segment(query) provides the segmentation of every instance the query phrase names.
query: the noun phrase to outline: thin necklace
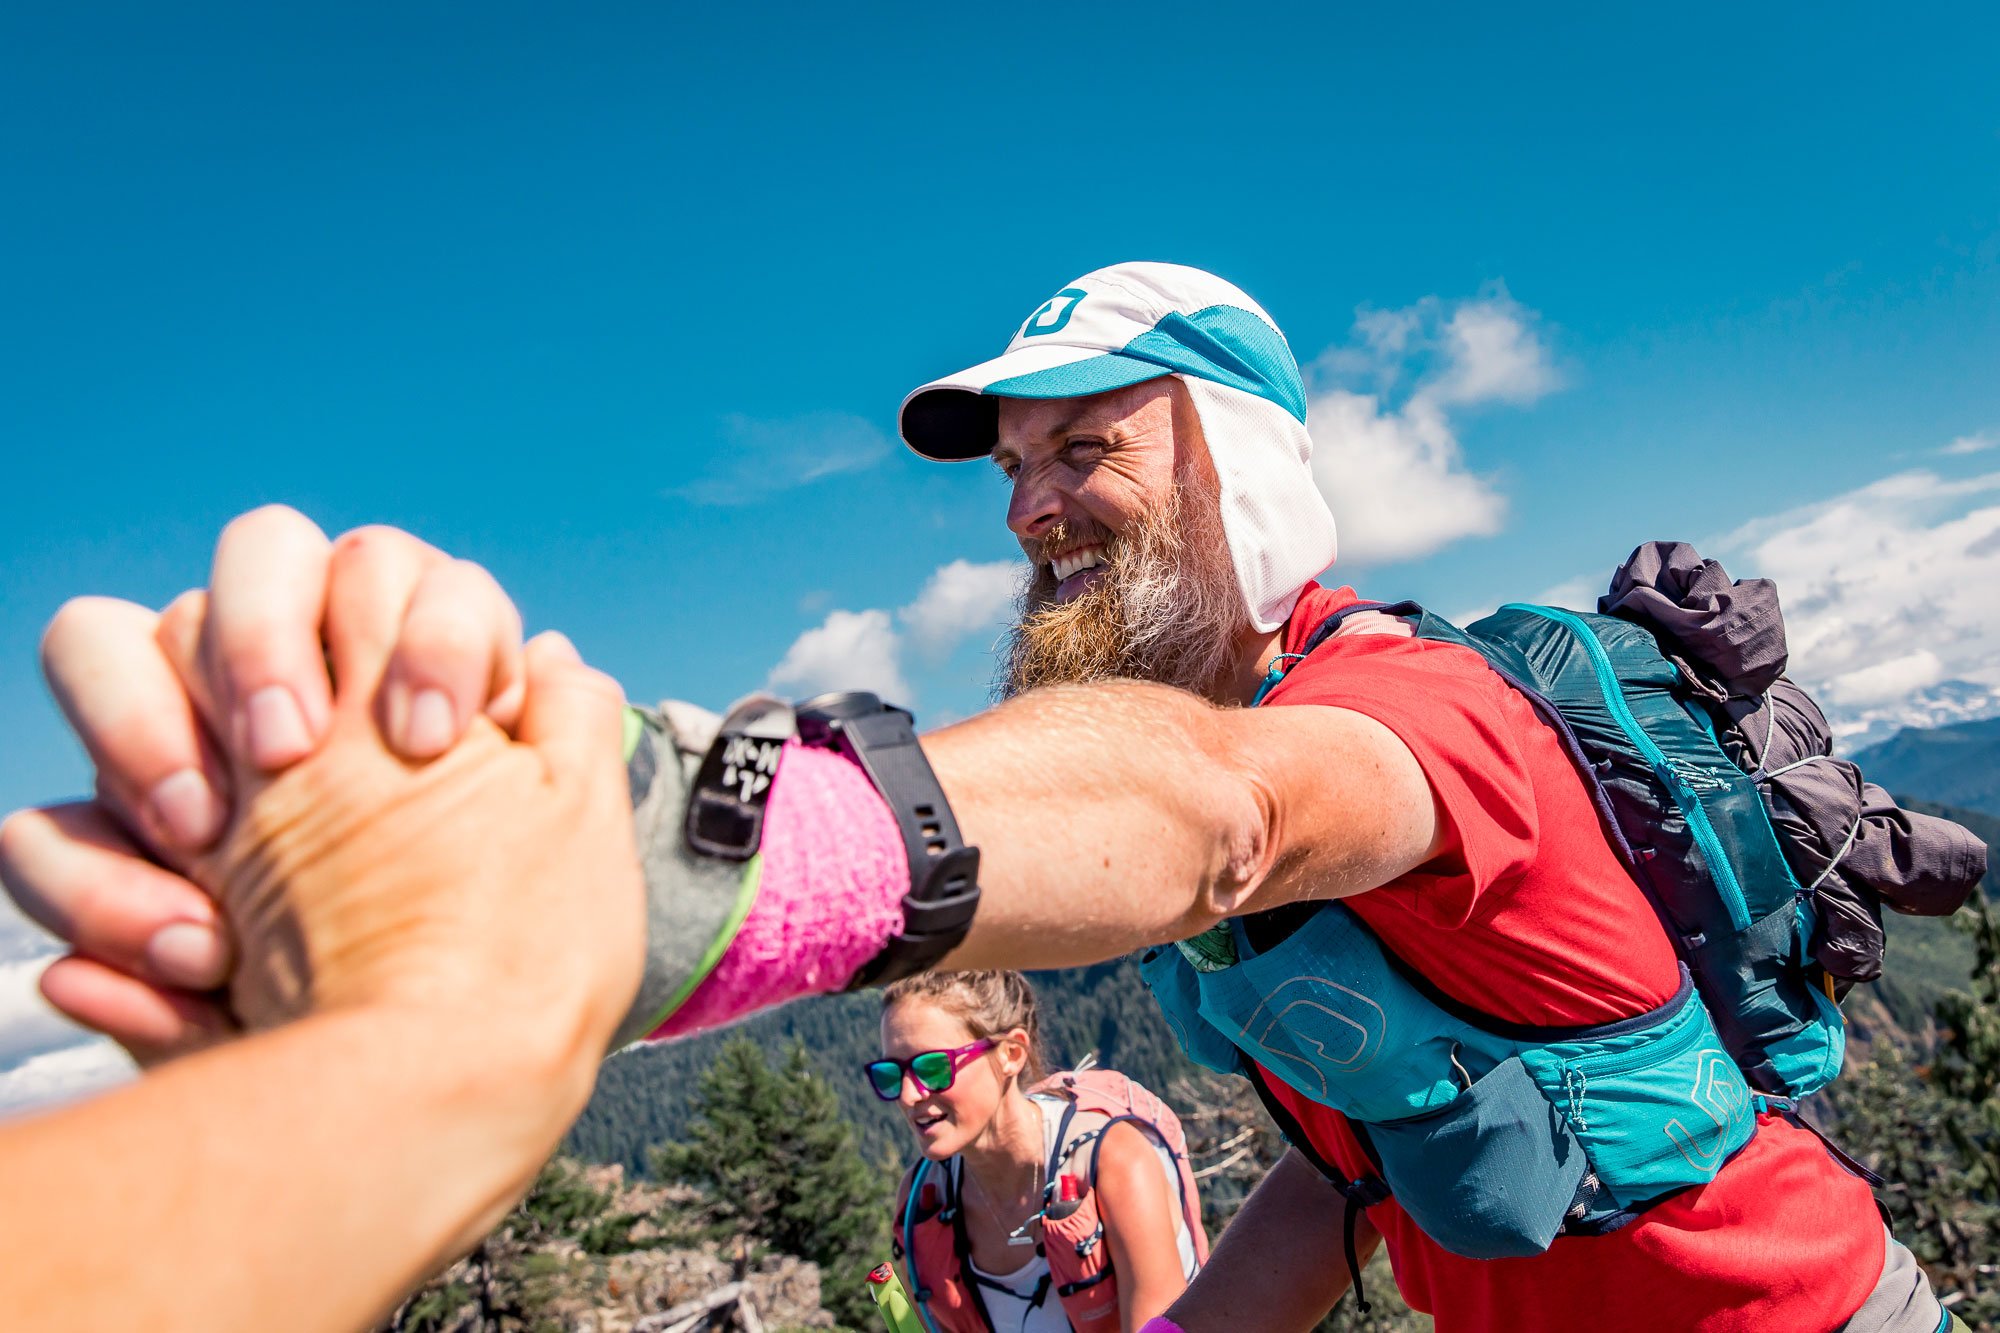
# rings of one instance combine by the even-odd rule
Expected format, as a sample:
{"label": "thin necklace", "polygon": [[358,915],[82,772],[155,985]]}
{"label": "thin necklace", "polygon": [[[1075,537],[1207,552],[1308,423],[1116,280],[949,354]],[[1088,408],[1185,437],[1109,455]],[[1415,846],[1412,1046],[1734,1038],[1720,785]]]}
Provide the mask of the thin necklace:
{"label": "thin necklace", "polygon": [[[1026,1246],[1036,1244],[1036,1238],[1028,1232],[1030,1227],[1046,1213],[1046,1166],[1039,1152],[1035,1160],[1035,1184],[1030,1204],[1032,1210],[1020,1224],[1007,1233],[1007,1245],[1012,1246]],[[979,1191],[996,1218],[1004,1218],[1004,1214],[998,1202],[974,1173],[961,1162],[961,1174],[968,1178]],[[1037,1106],[1037,1118],[1045,1120]],[[1046,1144],[1046,1129],[1044,1124],[1044,1147]]]}

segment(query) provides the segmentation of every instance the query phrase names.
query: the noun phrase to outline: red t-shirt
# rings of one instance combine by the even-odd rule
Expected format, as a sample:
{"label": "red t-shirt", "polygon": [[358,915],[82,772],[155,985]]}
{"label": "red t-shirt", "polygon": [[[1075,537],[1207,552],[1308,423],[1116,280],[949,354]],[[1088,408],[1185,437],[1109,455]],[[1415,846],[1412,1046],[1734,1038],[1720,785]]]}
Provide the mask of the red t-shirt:
{"label": "red t-shirt", "polygon": [[[1344,900],[1392,950],[1449,995],[1501,1020],[1542,1025],[1598,1023],[1636,1015],[1670,999],[1678,984],[1677,957],[1646,900],[1607,845],[1590,799],[1554,736],[1520,695],[1466,648],[1409,638],[1360,634],[1332,638],[1293,666],[1265,703],[1330,705],[1362,713],[1388,727],[1407,745],[1427,775],[1445,826],[1441,857],[1390,884]],[[1384,1237],[1399,1287],[1411,1307],[1433,1314],[1438,1333],[1510,1333],[1603,1324],[1637,1333],[1827,1333],[1855,1313],[1880,1278],[1885,1257],[1882,1228],[1867,1185],[1836,1163],[1812,1134],[1775,1117],[1763,1117],[1751,1142],[1706,1186],[1687,1190],[1605,1237],[1561,1237],[1541,1256],[1483,1261],[1456,1256],[1430,1241],[1391,1199],[1366,1214]],[[1372,1170],[1342,1116],[1272,1078],[1266,1080],[1324,1157],[1355,1178]],[[1330,612],[1358,600],[1351,589],[1307,588],[1285,628],[1283,650],[1296,653]]]}

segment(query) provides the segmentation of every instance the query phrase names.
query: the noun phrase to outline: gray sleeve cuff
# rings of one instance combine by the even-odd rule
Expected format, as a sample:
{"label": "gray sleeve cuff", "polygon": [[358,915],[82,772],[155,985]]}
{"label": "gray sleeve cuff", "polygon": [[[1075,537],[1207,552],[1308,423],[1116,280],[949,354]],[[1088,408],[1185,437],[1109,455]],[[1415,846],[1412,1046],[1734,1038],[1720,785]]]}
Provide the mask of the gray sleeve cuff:
{"label": "gray sleeve cuff", "polygon": [[[689,794],[703,758],[724,722],[713,714],[677,701],[653,710],[631,708],[627,760],[637,844],[647,892],[647,939],[645,968],[634,1003],[613,1037],[613,1050],[640,1039],[663,1023],[709,974],[729,946],[756,897],[760,860],[732,861],[697,854],[689,848],[685,832]],[[735,724],[746,705],[739,705],[728,721]]]}

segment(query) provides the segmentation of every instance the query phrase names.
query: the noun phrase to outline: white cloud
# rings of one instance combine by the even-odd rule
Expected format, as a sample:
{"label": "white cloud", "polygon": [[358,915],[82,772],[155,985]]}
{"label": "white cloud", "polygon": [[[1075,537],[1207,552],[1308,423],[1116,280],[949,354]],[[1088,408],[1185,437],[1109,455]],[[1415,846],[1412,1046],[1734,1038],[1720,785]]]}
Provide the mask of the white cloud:
{"label": "white cloud", "polygon": [[1458,305],[1443,330],[1450,366],[1436,382],[1435,395],[1443,402],[1472,404],[1493,401],[1527,406],[1560,386],[1559,376],[1536,329],[1535,315],[1501,292],[1489,298]]}
{"label": "white cloud", "polygon": [[1944,678],[1943,666],[1936,654],[1926,648],[1915,652],[1843,673],[1827,680],[1824,689],[1827,702],[1835,706],[1850,708],[1889,702],[1938,683]]}
{"label": "white cloud", "polygon": [[[1578,576],[1550,586],[1525,598],[1509,598],[1509,600],[1590,612],[1595,612],[1598,598],[1606,589],[1608,578],[1601,575]],[[1452,613],[1448,618],[1455,626],[1468,626],[1498,610],[1500,603],[1488,602]]]}
{"label": "white cloud", "polygon": [[1465,537],[1493,535],[1505,524],[1507,501],[1490,478],[1468,471],[1451,414],[1454,409],[1492,403],[1528,406],[1562,383],[1534,314],[1496,286],[1478,298],[1448,305],[1433,296],[1401,310],[1358,312],[1350,342],[1321,356],[1312,369],[1324,386],[1310,399],[1308,425],[1314,440],[1313,472],[1339,523],[1341,560],[1350,567],[1419,558]]}
{"label": "white cloud", "polygon": [[1609,583],[1608,570],[1606,574],[1573,578],[1545,589],[1526,600],[1532,604],[1558,607],[1589,612],[1596,612],[1598,598],[1606,592]]}
{"label": "white cloud", "polygon": [[870,690],[890,701],[903,702],[913,697],[900,668],[900,646],[888,612],[877,608],[862,611],[832,610],[820,625],[799,635],[767,680],[767,687],[781,694],[804,696],[831,690]]}
{"label": "white cloud", "polygon": [[920,649],[936,657],[947,653],[966,637],[981,630],[998,627],[1018,595],[1027,567],[1019,561],[976,563],[959,558],[936,570],[913,602],[899,610],[898,617]]}
{"label": "white cloud", "polygon": [[36,1056],[13,1068],[0,1071],[0,1116],[72,1100],[135,1078],[136,1070],[128,1056],[108,1039],[98,1039]]}
{"label": "white cloud", "polygon": [[12,903],[0,895],[0,1077],[11,1066],[81,1043],[90,1035],[58,1015],[41,997],[37,984],[42,971],[58,952],[57,941],[18,913]]}
{"label": "white cloud", "polygon": [[[1898,473],[1840,495],[1751,521],[1730,533],[1696,541],[1701,552],[1722,561],[1735,578],[1766,577],[1776,580],[1787,627],[1791,675],[1817,696],[1848,748],[1883,740],[1901,726],[1932,726],[2000,714],[2000,556],[2000,471],[1954,481],[1924,469]],[[1593,609],[1609,573],[1572,578],[1533,595],[1531,602]],[[1454,618],[1463,625],[1492,610],[1487,606]]]}
{"label": "white cloud", "polygon": [[0,963],[0,1115],[71,1098],[131,1076],[134,1071],[130,1060],[112,1043],[64,1020],[41,998],[36,984],[42,970],[55,955],[45,952],[39,956]]}
{"label": "white cloud", "polygon": [[1356,314],[1350,348],[1330,351],[1326,358],[1334,368],[1395,372],[1423,340],[1423,328],[1436,323],[1437,298],[1429,297],[1415,305],[1393,310],[1363,307]]}
{"label": "white cloud", "polygon": [[804,695],[827,690],[867,689],[892,702],[912,707],[916,697],[902,666],[907,645],[934,662],[946,657],[968,636],[986,629],[998,629],[1020,586],[1025,567],[1017,561],[979,563],[958,559],[936,569],[912,602],[893,613],[884,609],[834,610],[817,626],[798,636],[767,680],[767,688],[783,694]]}
{"label": "white cloud", "polygon": [[780,419],[758,419],[734,413],[724,419],[725,451],[709,474],[665,491],[667,495],[704,505],[732,506],[752,503],[782,491],[810,484],[828,477],[871,467],[889,455],[890,445],[882,431],[869,420],[847,412],[827,411]]}
{"label": "white cloud", "polygon": [[1958,481],[1919,470],[1898,473],[1831,499],[1755,521],[1704,547],[1737,577],[1762,576],[1776,580],[1785,613],[1793,674],[1836,707],[1859,709],[1952,679],[2000,685],[2000,500],[2000,471]]}
{"label": "white cloud", "polygon": [[1938,452],[1948,456],[1964,456],[1983,452],[2000,447],[2000,436],[1983,433],[1959,437],[1941,448]]}
{"label": "white cloud", "polygon": [[0,964],[47,956],[58,946],[54,938],[23,916],[9,899],[0,895]]}
{"label": "white cloud", "polygon": [[1488,479],[1465,471],[1458,442],[1445,415],[1433,400],[1412,400],[1398,410],[1385,410],[1377,396],[1334,389],[1315,396],[1309,406],[1308,428],[1314,440],[1313,473],[1338,523],[1340,560],[1344,566],[1373,565],[1421,557],[1464,537],[1491,535],[1501,530],[1507,502]]}

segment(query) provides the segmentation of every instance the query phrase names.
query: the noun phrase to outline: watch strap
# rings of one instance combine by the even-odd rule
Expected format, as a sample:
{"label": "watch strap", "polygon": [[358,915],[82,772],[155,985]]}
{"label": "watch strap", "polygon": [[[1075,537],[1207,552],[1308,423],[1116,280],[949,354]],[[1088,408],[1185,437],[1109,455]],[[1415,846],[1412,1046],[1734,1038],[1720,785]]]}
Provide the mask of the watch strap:
{"label": "watch strap", "polygon": [[911,884],[903,900],[904,928],[849,981],[848,990],[884,985],[932,967],[963,940],[977,912],[979,849],[965,845],[949,803],[915,732],[912,715],[864,691],[821,696],[798,707],[799,735],[805,743],[836,748],[858,763],[889,806],[903,836]]}

